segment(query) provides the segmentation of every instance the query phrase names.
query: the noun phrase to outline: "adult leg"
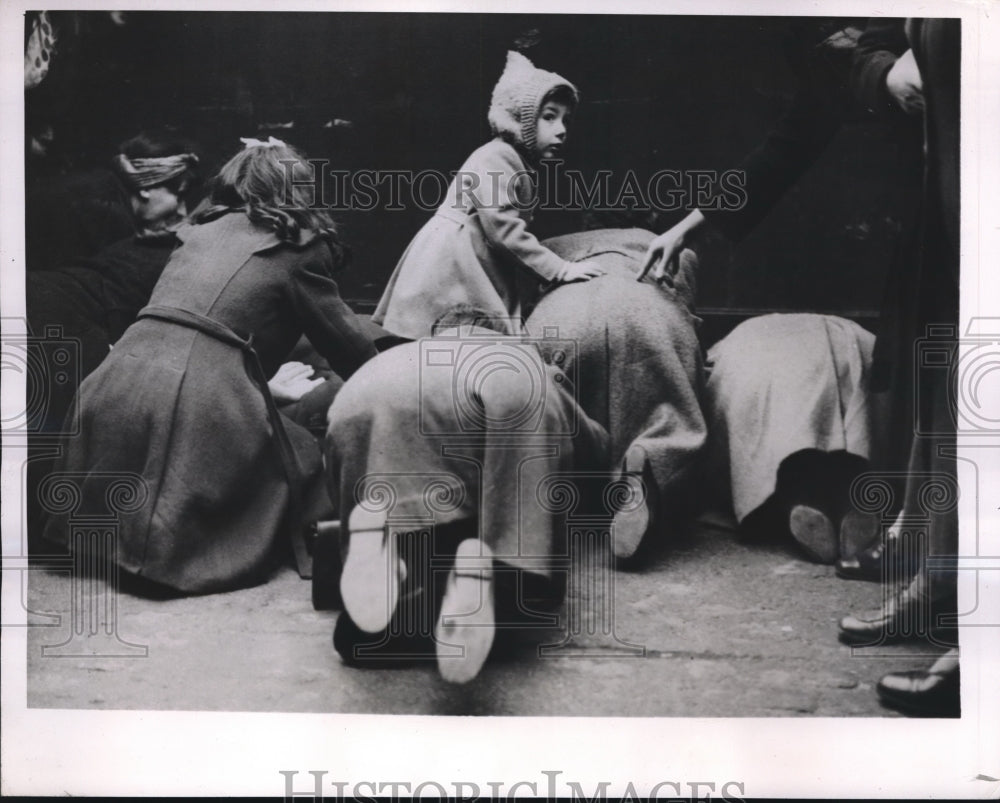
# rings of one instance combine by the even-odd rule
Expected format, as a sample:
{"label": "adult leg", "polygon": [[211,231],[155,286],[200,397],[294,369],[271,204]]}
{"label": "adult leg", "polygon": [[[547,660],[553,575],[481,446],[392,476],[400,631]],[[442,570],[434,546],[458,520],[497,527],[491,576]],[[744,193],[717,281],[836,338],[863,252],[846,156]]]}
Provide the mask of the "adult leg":
{"label": "adult leg", "polygon": [[895,528],[911,531],[910,538],[925,539],[927,545],[915,544],[919,560],[915,575],[892,596],[880,610],[859,616],[850,615],[840,621],[840,640],[850,644],[881,642],[889,639],[927,636],[938,641],[937,630],[947,631],[939,617],[954,612],[957,577],[954,570],[932,571],[927,559],[931,557],[954,557],[958,551],[957,484],[954,434],[954,426],[946,381],[926,382],[926,401],[921,422],[926,431],[939,434],[935,436],[915,436],[912,442],[902,510]]}
{"label": "adult leg", "polygon": [[[590,420],[557,381],[562,374],[538,360],[529,371],[499,373],[478,388],[485,426],[480,451],[468,450],[464,459],[475,460],[481,472],[480,537],[460,543],[436,630],[441,675],[452,682],[465,682],[476,676],[490,651],[497,625],[496,610],[515,615],[501,626],[522,627],[539,598],[557,599],[562,587],[554,577],[552,556],[568,554],[565,513],[581,502],[574,472],[592,470],[606,461],[607,436],[602,427]],[[517,432],[506,423],[517,420],[531,421]],[[533,404],[538,404],[537,414],[518,418]],[[498,599],[497,591],[515,592],[515,598]],[[499,348],[496,358],[516,356]],[[532,350],[516,354],[521,359],[536,353]],[[458,460],[460,452],[456,447],[448,452]],[[544,383],[544,393],[537,394],[538,382]],[[505,581],[494,582],[499,574]]]}

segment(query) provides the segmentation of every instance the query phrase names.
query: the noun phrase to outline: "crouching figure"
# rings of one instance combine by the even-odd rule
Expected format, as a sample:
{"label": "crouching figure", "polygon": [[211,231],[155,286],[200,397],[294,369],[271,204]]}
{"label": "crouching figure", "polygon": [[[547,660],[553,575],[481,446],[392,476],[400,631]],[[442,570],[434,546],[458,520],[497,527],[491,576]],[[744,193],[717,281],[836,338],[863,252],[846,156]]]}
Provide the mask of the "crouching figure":
{"label": "crouching figure", "polygon": [[344,609],[335,628],[334,643],[347,663],[377,666],[431,647],[443,678],[460,684],[476,677],[488,656],[498,630],[519,628],[533,613],[558,607],[563,589],[553,570],[552,555],[565,554],[566,529],[558,507],[546,503],[543,490],[553,477],[604,464],[608,435],[577,406],[571,383],[559,368],[545,362],[534,342],[514,334],[511,322],[463,304],[439,317],[433,336],[395,346],[369,361],[344,385],[330,409],[326,449],[329,490],[338,503],[343,527],[341,593]]}

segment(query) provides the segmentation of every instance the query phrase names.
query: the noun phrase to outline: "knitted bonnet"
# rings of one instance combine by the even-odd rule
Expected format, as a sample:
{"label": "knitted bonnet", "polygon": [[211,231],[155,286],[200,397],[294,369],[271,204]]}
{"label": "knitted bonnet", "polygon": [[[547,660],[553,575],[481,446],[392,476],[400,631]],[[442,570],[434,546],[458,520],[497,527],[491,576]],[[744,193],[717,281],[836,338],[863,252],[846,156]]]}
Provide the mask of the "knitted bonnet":
{"label": "knitted bonnet", "polygon": [[508,51],[505,69],[493,91],[488,117],[493,134],[512,138],[515,143],[520,145],[530,152],[534,150],[536,142],[536,123],[541,104],[546,95],[559,88],[567,88],[576,104],[579,99],[578,91],[571,83],[557,74],[536,68],[528,58],[516,51]]}

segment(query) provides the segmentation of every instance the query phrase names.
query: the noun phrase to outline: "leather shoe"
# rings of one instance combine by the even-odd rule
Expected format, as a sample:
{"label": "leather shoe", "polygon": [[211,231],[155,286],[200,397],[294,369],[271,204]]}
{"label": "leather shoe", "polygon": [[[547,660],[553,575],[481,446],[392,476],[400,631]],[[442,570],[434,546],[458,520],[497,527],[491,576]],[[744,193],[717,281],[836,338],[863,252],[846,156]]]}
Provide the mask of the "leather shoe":
{"label": "leather shoe", "polygon": [[849,558],[838,560],[835,565],[835,573],[840,579],[859,580],[875,582],[902,580],[912,577],[918,569],[919,559],[911,550],[905,556],[893,540],[887,543],[883,541]]}
{"label": "leather shoe", "polygon": [[885,544],[881,542],[870,548],[863,550],[852,557],[836,561],[835,566],[836,576],[843,579],[849,579],[871,581],[878,581],[882,579],[883,573],[883,560],[885,549]]}
{"label": "leather shoe", "polygon": [[926,717],[960,717],[960,672],[957,657],[941,668],[936,665],[929,670],[917,670],[886,674],[877,682],[876,691],[882,704],[911,716]]}
{"label": "leather shoe", "polygon": [[903,587],[879,610],[860,615],[848,615],[840,620],[838,637],[841,643],[854,646],[873,646],[911,639],[930,637],[934,641],[950,645],[954,643],[954,627],[943,626],[938,623],[942,614],[953,614],[955,610],[953,595],[936,601],[919,598],[909,592],[908,587]]}

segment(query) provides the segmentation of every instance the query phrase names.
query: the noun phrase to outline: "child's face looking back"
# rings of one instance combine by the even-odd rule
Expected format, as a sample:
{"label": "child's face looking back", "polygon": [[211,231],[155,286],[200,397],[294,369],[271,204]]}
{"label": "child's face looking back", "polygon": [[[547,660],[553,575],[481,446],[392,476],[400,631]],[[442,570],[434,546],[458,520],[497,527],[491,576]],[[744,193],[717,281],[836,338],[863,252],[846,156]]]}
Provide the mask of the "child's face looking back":
{"label": "child's face looking back", "polygon": [[548,158],[553,158],[559,155],[565,144],[567,132],[571,117],[571,110],[568,104],[557,100],[547,100],[540,109],[536,125],[536,153],[539,159]]}

